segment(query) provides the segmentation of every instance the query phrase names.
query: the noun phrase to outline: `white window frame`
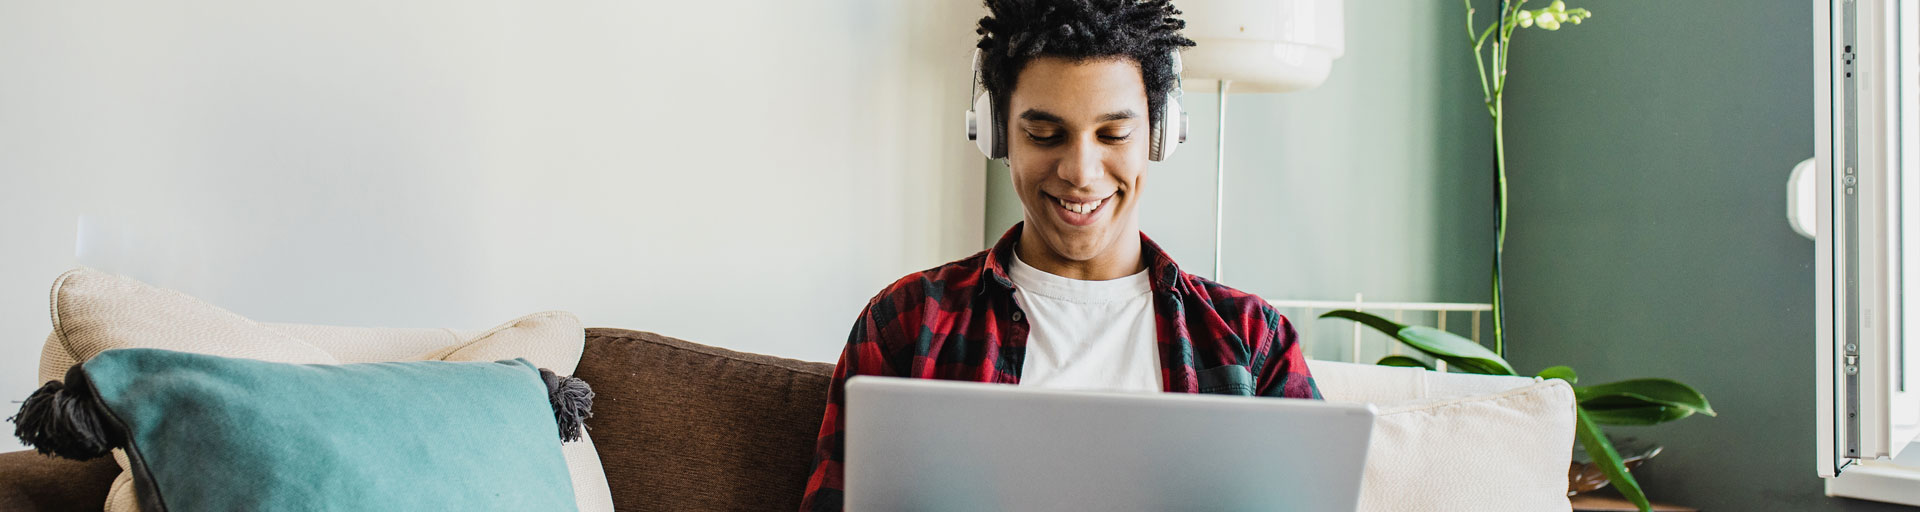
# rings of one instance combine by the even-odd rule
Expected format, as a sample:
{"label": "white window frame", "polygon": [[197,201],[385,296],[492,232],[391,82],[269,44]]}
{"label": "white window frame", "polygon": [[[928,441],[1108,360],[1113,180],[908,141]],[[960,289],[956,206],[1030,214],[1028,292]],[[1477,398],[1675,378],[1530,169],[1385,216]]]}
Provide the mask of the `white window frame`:
{"label": "white window frame", "polygon": [[[1816,164],[1816,370],[1818,471],[1829,495],[1920,505],[1920,462],[1899,456],[1920,429],[1920,378],[1905,371],[1914,355],[1902,350],[1905,312],[1916,308],[1902,303],[1902,261],[1913,260],[1920,269],[1920,250],[1911,256],[1901,253],[1902,217],[1919,219],[1920,208],[1901,209],[1902,192],[1920,205],[1920,180],[1901,183],[1902,168],[1920,173],[1920,151],[1902,152],[1903,142],[1920,141],[1920,54],[1920,5],[1898,0],[1815,0]],[[1903,91],[1901,72],[1909,75]],[[1903,45],[1901,25],[1907,26]]]}

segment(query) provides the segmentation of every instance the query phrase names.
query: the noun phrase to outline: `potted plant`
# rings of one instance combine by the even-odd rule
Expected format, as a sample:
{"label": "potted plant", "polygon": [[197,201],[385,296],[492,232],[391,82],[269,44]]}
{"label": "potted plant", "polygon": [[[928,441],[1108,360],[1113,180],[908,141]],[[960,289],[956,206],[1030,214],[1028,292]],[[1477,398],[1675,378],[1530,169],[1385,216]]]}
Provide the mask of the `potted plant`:
{"label": "potted plant", "polygon": [[[1493,346],[1491,350],[1470,339],[1431,327],[1404,325],[1356,310],[1339,310],[1324,314],[1320,318],[1342,318],[1361,323],[1448,364],[1450,369],[1468,373],[1499,375],[1519,375],[1504,358],[1504,316],[1501,269],[1507,221],[1507,189],[1502,101],[1507,81],[1508,52],[1514,32],[1521,27],[1555,31],[1565,24],[1578,24],[1593,15],[1585,9],[1569,9],[1558,0],[1541,9],[1522,9],[1528,0],[1499,0],[1497,20],[1483,29],[1474,27],[1472,0],[1465,0],[1468,18],[1467,26],[1486,107],[1493,121],[1496,235],[1491,274]],[[1555,366],[1538,371],[1535,376],[1564,380],[1573,386],[1576,397],[1576,440],[1611,484],[1644,512],[1652,507],[1618,451],[1602,430],[1601,425],[1651,425],[1677,420],[1696,414],[1716,415],[1705,397],[1690,386],[1670,379],[1641,378],[1588,386],[1579,386],[1577,373],[1569,366]],[[1382,365],[1432,368],[1417,358],[1393,355],[1377,361]]]}

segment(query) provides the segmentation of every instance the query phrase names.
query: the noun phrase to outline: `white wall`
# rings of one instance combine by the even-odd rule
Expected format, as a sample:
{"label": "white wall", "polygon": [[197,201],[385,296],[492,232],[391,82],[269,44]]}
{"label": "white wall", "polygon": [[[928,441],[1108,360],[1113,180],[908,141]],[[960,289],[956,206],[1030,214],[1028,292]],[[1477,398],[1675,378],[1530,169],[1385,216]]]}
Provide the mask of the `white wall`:
{"label": "white wall", "polygon": [[864,301],[895,278],[981,249],[983,211],[982,161],[960,134],[977,2],[862,0],[715,2],[681,1],[330,1],[39,2],[0,0],[0,398],[20,400],[32,390],[38,351],[48,329],[47,286],[60,271],[81,263],[182,290],[259,320],[350,325],[484,327],[536,309],[573,310],[588,324],[649,330],[741,350],[831,362]]}

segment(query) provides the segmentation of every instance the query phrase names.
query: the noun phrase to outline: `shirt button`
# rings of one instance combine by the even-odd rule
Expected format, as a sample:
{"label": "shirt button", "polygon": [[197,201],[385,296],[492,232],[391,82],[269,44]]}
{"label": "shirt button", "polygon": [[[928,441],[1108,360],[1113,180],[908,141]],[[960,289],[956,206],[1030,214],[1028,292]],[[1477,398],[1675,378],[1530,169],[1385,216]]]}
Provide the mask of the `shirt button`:
{"label": "shirt button", "polygon": [[1016,322],[1021,322],[1023,319],[1023,313],[1019,311],[1014,311],[1011,316],[1011,319]]}

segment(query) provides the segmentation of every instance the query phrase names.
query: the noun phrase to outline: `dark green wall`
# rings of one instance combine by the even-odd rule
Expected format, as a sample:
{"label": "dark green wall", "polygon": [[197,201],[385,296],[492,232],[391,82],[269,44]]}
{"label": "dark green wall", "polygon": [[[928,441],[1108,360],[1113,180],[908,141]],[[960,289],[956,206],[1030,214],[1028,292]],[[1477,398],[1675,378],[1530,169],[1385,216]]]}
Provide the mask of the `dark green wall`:
{"label": "dark green wall", "polygon": [[1665,444],[1667,451],[1637,473],[1655,498],[1717,510],[1883,510],[1893,505],[1825,497],[1815,472],[1813,242],[1794,233],[1785,220],[1785,182],[1792,166],[1813,155],[1812,5],[1804,1],[1730,2],[1611,0],[1568,2],[1597,12],[1590,21],[1555,32],[1521,31],[1510,60],[1508,115],[1512,226],[1508,243],[1509,352],[1516,366],[1528,371],[1554,364],[1572,364],[1588,382],[1645,376],[1676,377],[1707,393],[1721,416],[1693,418],[1663,426],[1617,429]]}
{"label": "dark green wall", "polygon": [[[1812,4],[1804,1],[1568,0],[1598,13],[1591,21],[1555,32],[1522,30],[1511,58],[1507,124],[1513,201],[1508,253],[1510,356],[1527,373],[1555,364],[1573,365],[1587,382],[1646,376],[1676,377],[1702,389],[1722,415],[1615,432],[1660,442],[1668,450],[1638,473],[1654,498],[1715,510],[1866,511],[1900,507],[1825,496],[1815,472],[1813,365],[1813,242],[1794,234],[1785,220],[1785,183],[1792,165],[1813,155]],[[1376,300],[1485,301],[1489,144],[1458,2],[1347,2],[1348,50],[1323,88],[1284,95],[1233,95],[1229,107],[1228,283],[1276,299],[1339,299],[1361,290]],[[1142,209],[1143,225],[1190,270],[1206,275],[1210,264],[1214,94],[1189,90],[1194,136],[1172,161],[1152,167],[1154,187]],[[988,243],[1021,215],[999,167],[989,177]],[[1346,358],[1340,343],[1314,342],[1314,357]],[[1494,2],[1477,0],[1485,24]],[[1300,323],[1346,328],[1346,324],[1298,319]]]}

